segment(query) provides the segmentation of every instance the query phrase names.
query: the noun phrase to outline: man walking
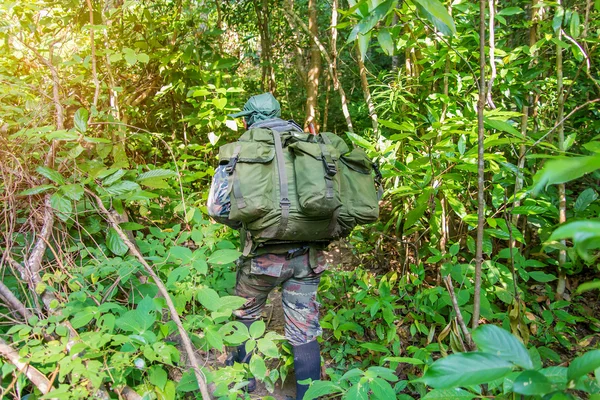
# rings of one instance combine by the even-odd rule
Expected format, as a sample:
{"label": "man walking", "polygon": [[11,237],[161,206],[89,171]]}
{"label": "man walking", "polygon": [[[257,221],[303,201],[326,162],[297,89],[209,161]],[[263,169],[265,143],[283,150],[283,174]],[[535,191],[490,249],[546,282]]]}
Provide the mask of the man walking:
{"label": "man walking", "polygon": [[[267,242],[249,254],[239,259],[235,294],[246,299],[246,303],[238,310],[234,312],[238,320],[248,326],[260,318],[270,291],[278,286],[282,286],[282,299],[285,322],[285,335],[293,348],[295,373],[296,377],[297,399],[302,399],[309,386],[297,383],[309,378],[313,380],[320,380],[320,348],[316,339],[322,332],[319,322],[319,305],[315,299],[321,275],[326,268],[322,245],[309,242],[301,242],[270,244]],[[281,110],[278,102],[269,92],[249,98],[244,106],[243,110],[230,116],[244,118],[244,124],[247,129],[268,128],[280,133],[293,131],[302,132],[301,128],[294,122],[281,119]],[[236,229],[242,227],[239,222],[228,220],[231,205],[229,195],[230,187],[226,165],[220,165],[215,171],[208,200],[208,212],[215,220]],[[245,344],[241,344],[231,358],[231,362],[248,363],[251,357],[245,350]],[[252,378],[247,388],[248,391],[254,391],[257,382]]]}

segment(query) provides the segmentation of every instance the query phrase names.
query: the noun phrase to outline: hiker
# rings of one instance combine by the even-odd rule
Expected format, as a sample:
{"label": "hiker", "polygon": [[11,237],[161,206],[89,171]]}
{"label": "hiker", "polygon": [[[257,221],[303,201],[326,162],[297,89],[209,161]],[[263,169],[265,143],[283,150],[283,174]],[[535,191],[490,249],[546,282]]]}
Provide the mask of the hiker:
{"label": "hiker", "polygon": [[[320,348],[316,339],[322,332],[319,322],[319,305],[316,300],[317,290],[322,272],[326,269],[323,244],[312,242],[292,242],[273,244],[266,242],[238,260],[238,267],[235,294],[248,300],[239,310],[233,311],[237,318],[249,328],[252,323],[260,318],[269,294],[277,286],[282,286],[282,300],[285,319],[285,335],[293,348],[296,381],[297,399],[302,399],[309,386],[297,383],[310,378],[314,381],[320,379]],[[246,129],[267,128],[277,132],[304,132],[295,122],[281,119],[281,110],[278,102],[270,92],[250,97],[244,106],[243,110],[230,116],[243,118]],[[208,199],[208,214],[217,221],[236,229],[240,229],[242,223],[228,219],[231,208],[228,173],[225,165],[219,165],[215,171]],[[235,353],[230,355],[229,362],[249,363],[252,354],[246,354],[245,343],[237,347]],[[256,380],[251,378],[246,390],[250,392],[256,389]],[[241,182],[249,185],[253,182]]]}

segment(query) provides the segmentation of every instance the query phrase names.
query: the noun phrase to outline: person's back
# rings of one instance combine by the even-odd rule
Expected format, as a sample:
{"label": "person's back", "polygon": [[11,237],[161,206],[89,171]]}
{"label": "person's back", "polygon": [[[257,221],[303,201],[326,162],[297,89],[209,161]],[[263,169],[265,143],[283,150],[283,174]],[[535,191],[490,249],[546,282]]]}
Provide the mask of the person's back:
{"label": "person's back", "polygon": [[[242,307],[234,312],[238,320],[249,326],[260,318],[269,294],[274,287],[282,286],[282,299],[285,322],[285,336],[293,347],[296,382],[308,379],[320,380],[320,351],[317,338],[322,332],[319,322],[319,313],[316,295],[321,275],[327,266],[321,245],[309,242],[292,242],[271,245],[267,242],[258,249],[253,249],[239,259],[235,294],[248,300]],[[266,128],[279,133],[294,131],[303,132],[295,122],[281,119],[279,103],[269,92],[250,98],[241,112],[229,116],[236,117],[244,117],[246,129]],[[219,165],[216,169],[208,199],[208,212],[215,220],[236,229],[241,229],[241,223],[228,219],[231,208],[230,197],[232,186],[225,165]],[[248,363],[251,357],[245,350],[245,344],[241,344],[229,359],[230,363],[237,362]],[[297,399],[301,399],[309,386],[297,384]],[[251,379],[247,390],[252,391],[256,386],[255,380]]]}

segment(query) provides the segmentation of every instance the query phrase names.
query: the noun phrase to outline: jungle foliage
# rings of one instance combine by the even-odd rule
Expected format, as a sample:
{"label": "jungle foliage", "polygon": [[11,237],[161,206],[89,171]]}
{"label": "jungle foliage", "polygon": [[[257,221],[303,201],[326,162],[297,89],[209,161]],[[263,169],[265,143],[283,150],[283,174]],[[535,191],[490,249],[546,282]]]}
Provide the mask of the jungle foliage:
{"label": "jungle foliage", "polygon": [[[381,166],[385,189],[379,222],[355,229],[349,238],[331,245],[346,260],[331,266],[320,283],[322,354],[327,378],[312,385],[306,398],[383,399],[563,399],[600,398],[600,320],[598,262],[600,251],[600,55],[600,1],[511,0],[482,2],[425,0],[387,1],[246,0],[209,2],[185,0],[0,1],[0,273],[0,397],[24,399],[113,399],[244,398],[248,375],[255,376],[272,396],[293,371],[291,352],[282,335],[260,320],[248,328],[231,317],[244,300],[233,295],[239,239],[237,233],[209,220],[205,205],[218,146],[238,137],[244,128],[226,115],[240,108],[248,96],[270,90],[281,101],[284,117],[311,123],[365,149]],[[224,367],[227,348],[247,341],[246,349],[255,353],[249,366]],[[483,37],[475,25],[484,20]]]}

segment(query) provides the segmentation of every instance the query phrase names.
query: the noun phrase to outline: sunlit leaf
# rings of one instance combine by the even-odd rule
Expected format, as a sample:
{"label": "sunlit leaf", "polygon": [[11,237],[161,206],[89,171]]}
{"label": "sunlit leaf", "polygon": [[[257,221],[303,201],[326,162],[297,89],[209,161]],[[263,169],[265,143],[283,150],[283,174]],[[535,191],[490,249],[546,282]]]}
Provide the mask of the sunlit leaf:
{"label": "sunlit leaf", "polygon": [[448,36],[456,34],[456,29],[454,21],[442,3],[437,0],[412,0],[421,14],[422,13],[439,31]]}

